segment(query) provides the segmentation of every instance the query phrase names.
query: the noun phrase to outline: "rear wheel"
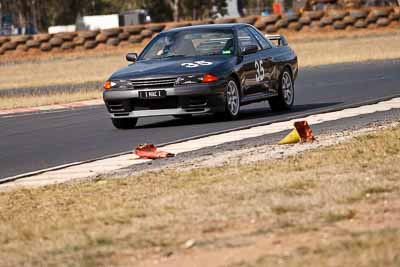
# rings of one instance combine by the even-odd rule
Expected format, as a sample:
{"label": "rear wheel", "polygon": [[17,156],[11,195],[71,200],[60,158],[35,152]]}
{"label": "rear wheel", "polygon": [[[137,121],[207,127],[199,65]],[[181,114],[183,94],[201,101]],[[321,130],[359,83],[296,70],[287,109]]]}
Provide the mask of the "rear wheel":
{"label": "rear wheel", "polygon": [[278,92],[278,96],[273,97],[268,100],[271,108],[274,111],[278,111],[289,110],[293,106],[294,100],[294,85],[291,73],[286,69],[285,69],[281,75],[280,79]]}
{"label": "rear wheel", "polygon": [[240,101],[239,88],[235,80],[231,78],[230,78],[227,83],[227,84],[225,88],[225,109],[224,113],[219,113],[215,114],[219,117],[222,117],[226,119],[233,120],[237,118],[239,114],[240,108]]}
{"label": "rear wheel", "polygon": [[120,129],[132,129],[136,126],[138,119],[139,118],[111,118],[112,122],[115,128]]}

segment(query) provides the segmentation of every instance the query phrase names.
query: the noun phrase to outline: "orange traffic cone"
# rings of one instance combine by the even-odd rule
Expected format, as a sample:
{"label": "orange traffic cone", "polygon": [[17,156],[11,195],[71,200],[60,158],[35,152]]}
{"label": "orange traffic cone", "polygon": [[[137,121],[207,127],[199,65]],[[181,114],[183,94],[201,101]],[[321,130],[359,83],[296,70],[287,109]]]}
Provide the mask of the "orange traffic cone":
{"label": "orange traffic cone", "polygon": [[308,124],[307,121],[298,121],[294,123],[295,130],[294,128],[287,136],[285,136],[280,142],[279,140],[278,144],[291,144],[299,142],[311,142],[315,140],[315,138],[313,134],[311,129]]}
{"label": "orange traffic cone", "polygon": [[155,145],[151,144],[144,144],[136,147],[135,152],[135,154],[141,158],[148,159],[154,159],[170,157],[174,157],[175,155],[172,153],[170,153],[162,151],[157,150],[157,148]]}

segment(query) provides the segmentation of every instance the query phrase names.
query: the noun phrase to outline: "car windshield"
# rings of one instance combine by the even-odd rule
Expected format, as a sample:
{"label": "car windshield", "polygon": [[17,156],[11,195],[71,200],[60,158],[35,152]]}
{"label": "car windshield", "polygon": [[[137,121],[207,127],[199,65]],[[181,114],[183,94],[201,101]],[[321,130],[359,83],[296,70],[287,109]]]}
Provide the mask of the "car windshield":
{"label": "car windshield", "polygon": [[224,55],[228,56],[234,54],[234,36],[232,30],[210,29],[212,30],[197,29],[199,30],[188,30],[166,33],[158,35],[146,48],[139,59],[159,59],[171,57],[188,57],[195,56],[218,55]]}

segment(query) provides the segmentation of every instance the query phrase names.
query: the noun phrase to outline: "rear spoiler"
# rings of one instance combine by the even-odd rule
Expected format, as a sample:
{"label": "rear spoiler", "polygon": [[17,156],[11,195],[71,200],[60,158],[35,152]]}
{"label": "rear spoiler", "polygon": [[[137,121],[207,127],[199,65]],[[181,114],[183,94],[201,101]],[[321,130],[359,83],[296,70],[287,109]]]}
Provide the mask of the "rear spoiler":
{"label": "rear spoiler", "polygon": [[276,45],[279,46],[287,46],[288,44],[287,40],[286,39],[283,35],[269,35],[267,34],[264,36]]}

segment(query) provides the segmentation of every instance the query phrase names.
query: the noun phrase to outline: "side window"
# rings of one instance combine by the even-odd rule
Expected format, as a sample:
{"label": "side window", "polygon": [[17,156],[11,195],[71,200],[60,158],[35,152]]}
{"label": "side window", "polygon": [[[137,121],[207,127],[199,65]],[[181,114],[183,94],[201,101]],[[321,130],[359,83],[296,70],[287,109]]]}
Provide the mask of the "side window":
{"label": "side window", "polygon": [[259,32],[254,29],[250,27],[246,28],[250,31],[261,45],[262,47],[262,49],[266,49],[271,48],[271,46]]}
{"label": "side window", "polygon": [[261,47],[255,38],[247,31],[243,28],[238,30],[239,45],[240,49],[242,49],[247,46],[252,45],[256,45],[258,48],[258,50],[261,50]]}

